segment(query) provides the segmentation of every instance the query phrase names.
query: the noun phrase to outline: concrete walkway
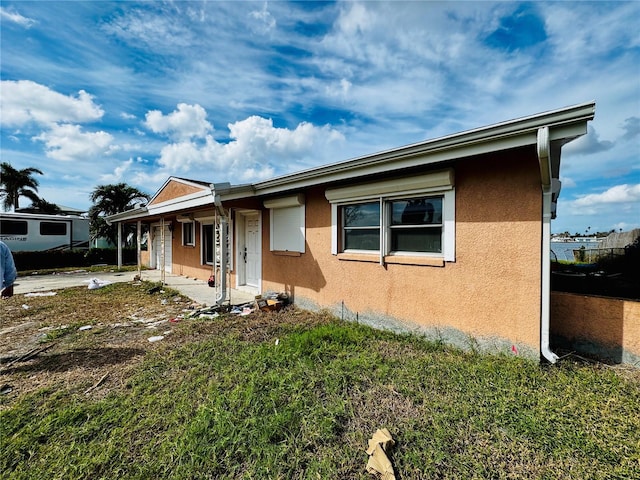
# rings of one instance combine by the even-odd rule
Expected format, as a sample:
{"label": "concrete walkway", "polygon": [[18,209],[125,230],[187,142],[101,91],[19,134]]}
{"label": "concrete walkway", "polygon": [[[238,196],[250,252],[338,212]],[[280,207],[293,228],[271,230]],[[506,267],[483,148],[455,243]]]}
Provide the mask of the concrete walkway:
{"label": "concrete walkway", "polygon": [[[79,270],[72,272],[55,274],[20,276],[16,280],[14,288],[14,294],[36,293],[79,286],[88,286],[91,279],[95,278],[101,281],[114,282],[132,282],[137,271],[123,272],[90,272]],[[201,304],[210,306],[215,304],[216,291],[204,281],[166,273],[165,278],[165,285],[178,291],[182,294]],[[233,289],[229,289],[228,297],[233,305],[247,303],[255,299],[253,294]],[[146,281],[157,282],[161,281],[161,272],[157,270],[142,270],[142,279]]]}

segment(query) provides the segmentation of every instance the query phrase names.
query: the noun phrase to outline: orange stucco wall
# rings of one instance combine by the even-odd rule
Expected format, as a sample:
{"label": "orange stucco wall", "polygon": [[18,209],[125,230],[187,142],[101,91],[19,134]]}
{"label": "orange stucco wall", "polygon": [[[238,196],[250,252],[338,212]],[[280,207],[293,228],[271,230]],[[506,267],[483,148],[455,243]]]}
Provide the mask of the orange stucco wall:
{"label": "orange stucco wall", "polygon": [[456,225],[456,261],[440,267],[392,264],[384,267],[375,262],[345,261],[331,254],[331,222],[330,205],[324,196],[325,188],[306,190],[306,252],[299,256],[283,256],[269,251],[269,210],[262,211],[263,266],[262,270],[263,290],[287,291],[300,303],[346,310],[351,317],[368,318],[373,322],[413,329],[429,329],[460,343],[478,341],[495,349],[509,351],[512,344],[532,355],[538,355],[540,334],[541,192],[538,165],[533,151],[520,150],[457,161],[455,165]]}
{"label": "orange stucco wall", "polygon": [[631,300],[580,295],[568,293],[552,292],[551,299],[551,331],[557,345],[597,356],[601,358],[617,362],[637,364],[640,360],[640,302]]}
{"label": "orange stucco wall", "polygon": [[155,204],[174,199],[183,196],[201,191],[201,189],[193,186],[178,182],[172,180],[166,185],[158,195],[150,204]]}
{"label": "orange stucco wall", "polygon": [[212,272],[212,265],[201,265],[201,228],[200,223],[195,222],[195,246],[182,245],[182,233],[183,223],[174,222],[174,230],[172,244],[172,273],[202,280],[207,280]]}

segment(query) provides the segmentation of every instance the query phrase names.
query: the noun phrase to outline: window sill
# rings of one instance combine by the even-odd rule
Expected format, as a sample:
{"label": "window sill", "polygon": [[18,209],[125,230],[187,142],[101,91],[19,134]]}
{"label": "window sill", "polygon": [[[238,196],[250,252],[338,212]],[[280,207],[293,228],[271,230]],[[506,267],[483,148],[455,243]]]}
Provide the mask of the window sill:
{"label": "window sill", "polygon": [[[445,263],[444,258],[440,257],[412,256],[393,256],[389,255],[384,257],[384,263],[387,264],[410,265],[421,266],[444,267]],[[380,259],[379,255],[371,254],[339,253],[337,256],[338,260],[343,261],[353,261],[375,263],[379,263]]]}
{"label": "window sill", "polygon": [[300,252],[286,251],[276,250],[271,251],[272,255],[281,256],[300,257],[302,253]]}
{"label": "window sill", "polygon": [[401,256],[398,255],[394,256],[385,256],[383,261],[387,264],[414,265],[423,266],[444,267],[445,263],[444,258],[440,257],[414,256]]}
{"label": "window sill", "polygon": [[379,263],[380,259],[379,255],[375,254],[367,254],[345,253],[339,253],[337,256],[339,260],[344,261],[357,261],[364,262]]}

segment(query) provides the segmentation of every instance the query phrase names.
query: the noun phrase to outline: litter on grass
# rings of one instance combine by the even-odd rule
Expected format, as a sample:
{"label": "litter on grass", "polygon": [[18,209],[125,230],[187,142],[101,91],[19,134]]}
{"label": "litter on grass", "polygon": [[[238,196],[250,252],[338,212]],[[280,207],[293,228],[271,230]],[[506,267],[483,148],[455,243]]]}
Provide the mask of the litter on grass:
{"label": "litter on grass", "polygon": [[27,297],[40,297],[53,296],[57,295],[57,292],[51,291],[47,291],[49,292],[36,292],[28,293],[23,296]]}
{"label": "litter on grass", "polygon": [[153,336],[148,338],[148,341],[152,343],[160,341],[164,339],[164,337],[163,335],[159,335],[157,336]]}
{"label": "litter on grass", "polygon": [[92,329],[94,327],[91,325],[86,325],[78,328],[79,331],[83,331]]}
{"label": "litter on grass", "polygon": [[108,281],[104,280],[104,281],[97,278],[93,278],[89,280],[88,290],[98,289],[110,284],[112,282]]}
{"label": "litter on grass", "polygon": [[369,456],[369,459],[366,468],[368,473],[378,474],[382,480],[395,480],[395,474],[392,466],[387,454],[391,448],[395,443],[388,429],[384,428],[376,431],[373,436],[368,442],[368,448],[366,451]]}

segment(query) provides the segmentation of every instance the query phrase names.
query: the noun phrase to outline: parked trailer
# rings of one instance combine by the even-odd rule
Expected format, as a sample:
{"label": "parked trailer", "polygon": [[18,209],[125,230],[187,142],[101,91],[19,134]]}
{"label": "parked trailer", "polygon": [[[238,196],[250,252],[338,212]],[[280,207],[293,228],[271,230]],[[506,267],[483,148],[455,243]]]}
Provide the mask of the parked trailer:
{"label": "parked trailer", "polygon": [[45,251],[56,250],[89,249],[89,219],[85,217],[68,215],[54,215],[19,213],[0,213],[0,239],[8,245],[13,252],[26,251]]}

